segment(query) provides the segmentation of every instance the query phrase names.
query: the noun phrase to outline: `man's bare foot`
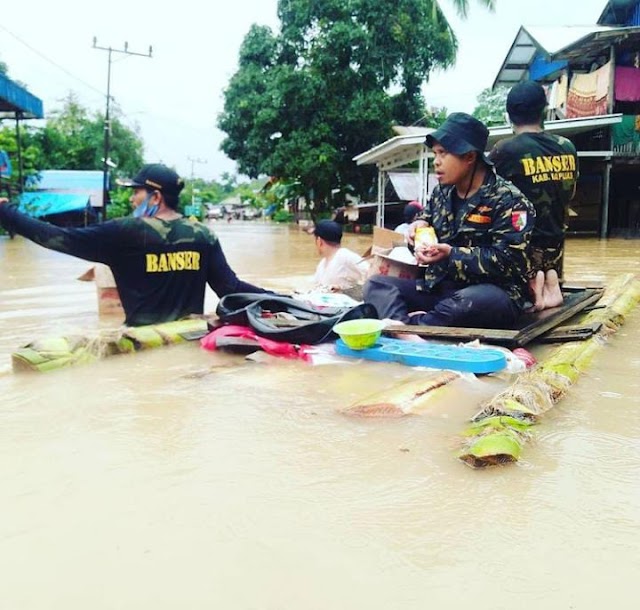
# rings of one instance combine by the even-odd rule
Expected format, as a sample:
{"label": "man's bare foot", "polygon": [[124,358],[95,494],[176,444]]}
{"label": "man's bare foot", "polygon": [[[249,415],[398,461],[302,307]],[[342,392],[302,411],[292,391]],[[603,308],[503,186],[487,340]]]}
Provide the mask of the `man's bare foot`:
{"label": "man's bare foot", "polygon": [[527,310],[528,313],[542,311],[545,307],[544,296],[545,276],[544,272],[540,270],[533,279],[529,280],[529,289],[534,301],[533,306]]}
{"label": "man's bare foot", "polygon": [[558,276],[556,271],[554,269],[547,271],[545,280],[543,293],[544,295],[544,308],[550,308],[562,305],[563,301],[563,296],[561,290]]}

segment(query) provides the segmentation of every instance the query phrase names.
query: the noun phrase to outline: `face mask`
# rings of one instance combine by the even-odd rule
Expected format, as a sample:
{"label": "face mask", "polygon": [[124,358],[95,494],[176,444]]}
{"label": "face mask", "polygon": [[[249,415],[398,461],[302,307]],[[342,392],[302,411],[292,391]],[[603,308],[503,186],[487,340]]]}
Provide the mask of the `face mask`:
{"label": "face mask", "polygon": [[151,206],[150,202],[153,192],[147,196],[139,206],[135,208],[133,212],[133,216],[137,218],[146,217],[153,217],[157,212],[159,206],[156,204]]}

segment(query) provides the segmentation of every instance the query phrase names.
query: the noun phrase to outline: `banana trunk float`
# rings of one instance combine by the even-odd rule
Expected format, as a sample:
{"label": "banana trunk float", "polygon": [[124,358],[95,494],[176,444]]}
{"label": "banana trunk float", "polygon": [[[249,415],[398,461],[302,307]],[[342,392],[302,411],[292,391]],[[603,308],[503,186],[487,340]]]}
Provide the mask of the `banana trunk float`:
{"label": "banana trunk float", "polygon": [[397,418],[421,412],[426,406],[427,401],[433,396],[434,392],[459,378],[460,374],[450,371],[435,371],[427,373],[419,379],[411,378],[357,401],[341,411],[345,415],[353,417],[374,418]]}
{"label": "banana trunk float", "polygon": [[463,447],[457,456],[473,468],[518,461],[523,445],[531,436],[530,429],[546,411],[562,398],[584,370],[588,368],[609,335],[617,330],[640,301],[640,281],[632,275],[624,275],[615,280],[599,302],[600,307],[582,316],[581,323],[602,323],[599,332],[586,341],[563,344],[533,370],[520,376],[510,387],[482,405],[480,412],[472,419],[472,424],[464,433]]}
{"label": "banana trunk float", "polygon": [[114,331],[103,331],[92,337],[86,336],[46,337],[36,340],[12,353],[11,358],[14,371],[46,372],[74,365],[92,362],[112,355],[133,352],[186,341],[185,336],[190,333],[207,332],[207,321],[203,319],[188,319],[162,324],[126,328]]}

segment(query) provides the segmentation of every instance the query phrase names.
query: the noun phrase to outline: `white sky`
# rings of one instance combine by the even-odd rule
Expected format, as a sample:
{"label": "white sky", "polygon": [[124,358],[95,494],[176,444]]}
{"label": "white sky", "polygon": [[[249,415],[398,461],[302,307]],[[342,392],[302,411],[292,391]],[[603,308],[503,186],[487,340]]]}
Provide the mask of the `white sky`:
{"label": "white sky", "polygon": [[[145,144],[145,161],[160,161],[176,167],[182,175],[218,179],[223,172],[235,173],[237,167],[218,149],[224,136],[215,128],[216,118],[223,105],[222,92],[237,67],[238,49],[252,23],[277,27],[276,0],[236,0],[231,2],[186,0],[174,5],[120,0],[99,3],[91,0],[30,0],[28,13],[15,7],[4,11],[0,28],[0,59],[8,65],[10,77],[26,84],[32,93],[43,100],[45,113],[61,107],[60,100],[74,90],[83,106],[104,112],[106,97],[108,52],[92,49],[93,36],[97,37],[98,45],[121,50],[127,41],[130,51],[144,53],[153,46],[152,59],[114,53],[111,70],[111,94],[125,115],[125,124],[139,125]],[[606,0],[497,0],[498,10],[492,15],[473,0],[468,20],[462,23],[454,14],[448,0],[440,1],[459,39],[459,52],[456,66],[446,73],[434,73],[426,89],[427,105],[444,106],[450,111],[473,111],[478,94],[492,83],[520,25],[593,25],[606,5]]]}

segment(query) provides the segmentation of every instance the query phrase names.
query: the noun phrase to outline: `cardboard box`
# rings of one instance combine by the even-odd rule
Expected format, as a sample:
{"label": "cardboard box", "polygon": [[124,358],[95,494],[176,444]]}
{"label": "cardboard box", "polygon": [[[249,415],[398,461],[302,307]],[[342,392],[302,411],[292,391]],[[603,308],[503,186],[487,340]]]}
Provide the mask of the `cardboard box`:
{"label": "cardboard box", "polygon": [[[410,256],[402,234],[384,228],[374,227],[372,246],[362,256],[369,259],[369,266],[367,277],[378,274],[407,279],[414,279],[418,276],[419,268],[416,262],[409,262]],[[400,247],[405,249],[399,257]]]}
{"label": "cardboard box", "polygon": [[114,278],[110,268],[106,265],[100,264],[96,264],[77,279],[84,281],[95,281],[97,290],[98,304],[98,311],[99,315],[116,315],[124,317],[124,312]]}

